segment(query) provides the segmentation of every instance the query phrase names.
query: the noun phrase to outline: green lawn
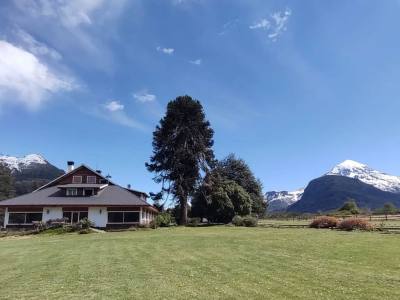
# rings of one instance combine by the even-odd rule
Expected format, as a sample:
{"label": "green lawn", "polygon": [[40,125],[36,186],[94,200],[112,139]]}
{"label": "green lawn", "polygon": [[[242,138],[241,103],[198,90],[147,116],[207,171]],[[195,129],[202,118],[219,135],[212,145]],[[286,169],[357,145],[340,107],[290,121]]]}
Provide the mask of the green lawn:
{"label": "green lawn", "polygon": [[178,228],[84,235],[73,234],[54,236],[38,236],[0,239],[0,298],[13,299],[212,299],[400,299],[400,235],[371,232],[341,232],[328,230],[218,227]]}

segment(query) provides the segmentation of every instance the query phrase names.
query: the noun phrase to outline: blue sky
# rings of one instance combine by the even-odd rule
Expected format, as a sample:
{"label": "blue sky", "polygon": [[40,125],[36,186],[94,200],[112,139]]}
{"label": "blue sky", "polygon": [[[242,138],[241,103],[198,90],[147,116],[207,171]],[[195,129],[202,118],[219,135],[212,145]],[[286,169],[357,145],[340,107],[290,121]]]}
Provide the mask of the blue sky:
{"label": "blue sky", "polygon": [[215,152],[219,159],[232,152],[246,160],[263,184],[265,190],[290,190],[305,186],[310,179],[317,177],[345,159],[356,160],[388,173],[400,175],[399,153],[400,145],[400,67],[400,1],[289,1],[133,0],[106,1],[94,0],[48,1],[19,1],[1,1],[0,8],[0,153],[19,156],[38,152],[59,167],[64,168],[67,160],[86,163],[111,174],[115,181],[146,191],[156,191],[157,187],[143,165],[151,154],[152,131],[164,112],[167,102],[179,95],[187,94],[201,101],[215,132]]}

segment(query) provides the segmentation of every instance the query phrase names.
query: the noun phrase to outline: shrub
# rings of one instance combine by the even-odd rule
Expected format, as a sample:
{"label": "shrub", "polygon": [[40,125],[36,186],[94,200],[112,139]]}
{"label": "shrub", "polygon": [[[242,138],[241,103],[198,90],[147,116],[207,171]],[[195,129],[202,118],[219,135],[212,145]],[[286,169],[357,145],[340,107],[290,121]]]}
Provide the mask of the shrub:
{"label": "shrub", "polygon": [[201,219],[197,217],[193,218],[189,218],[187,226],[192,227],[196,227],[201,223]]}
{"label": "shrub", "polygon": [[162,212],[156,216],[155,221],[157,225],[157,226],[162,227],[169,227],[171,225],[172,219],[171,214],[167,212]]}
{"label": "shrub", "polygon": [[46,228],[56,228],[61,227],[65,224],[67,219],[65,218],[58,218],[56,219],[50,219],[46,221]]}
{"label": "shrub", "polygon": [[320,216],[322,217],[318,217],[311,222],[309,226],[312,228],[333,228],[337,227],[338,223],[338,222],[337,218],[329,216]]}
{"label": "shrub", "polygon": [[237,216],[234,216],[232,220],[232,224],[236,226],[244,226],[243,218],[241,216],[235,215]]}
{"label": "shrub", "polygon": [[250,216],[247,216],[243,218],[243,222],[244,226],[249,227],[256,227],[258,224],[258,219],[254,217]]}
{"label": "shrub", "polygon": [[352,214],[359,214],[360,212],[360,210],[357,205],[354,199],[348,199],[348,201],[344,203],[342,207],[338,209],[338,211],[345,212]]}
{"label": "shrub", "polygon": [[347,218],[340,222],[338,226],[339,229],[344,230],[350,231],[358,229],[359,230],[372,230],[373,228],[373,226],[367,221],[363,219],[357,218]]}
{"label": "shrub", "polygon": [[89,228],[94,226],[94,223],[87,218],[84,218],[79,221],[79,226],[83,229],[89,229]]}
{"label": "shrub", "polygon": [[149,224],[152,229],[157,229],[158,228],[158,224],[157,224],[156,220],[151,220]]}

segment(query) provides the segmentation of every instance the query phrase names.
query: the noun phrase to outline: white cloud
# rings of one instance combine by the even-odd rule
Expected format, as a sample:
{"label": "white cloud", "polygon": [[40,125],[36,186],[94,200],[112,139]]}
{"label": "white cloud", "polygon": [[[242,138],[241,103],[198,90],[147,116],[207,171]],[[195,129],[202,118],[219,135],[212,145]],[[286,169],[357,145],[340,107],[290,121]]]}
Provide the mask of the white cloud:
{"label": "white cloud", "polygon": [[98,117],[102,118],[117,124],[136,129],[147,130],[146,126],[132,118],[126,113],[124,105],[120,103],[120,101],[115,100],[111,100],[105,104],[101,105],[99,111],[98,109],[92,112],[94,114]]}
{"label": "white cloud", "polygon": [[196,65],[201,65],[202,64],[202,60],[201,59],[198,59],[194,60],[190,60],[189,63]]}
{"label": "white cloud", "polygon": [[155,49],[158,49],[156,50],[165,54],[171,55],[173,54],[175,50],[172,48],[163,48],[159,46]]}
{"label": "white cloud", "polygon": [[268,36],[269,38],[275,41],[280,34],[287,29],[286,25],[287,25],[289,18],[291,14],[291,11],[287,9],[283,12],[275,12],[272,16],[273,21],[274,19],[275,25],[273,28],[273,30]]}
{"label": "white cloud", "polygon": [[119,102],[120,101],[113,100],[105,104],[105,108],[110,111],[112,112],[124,110],[124,105]]}
{"label": "white cloud", "polygon": [[46,55],[56,60],[59,60],[63,57],[54,49],[53,49],[38,41],[32,36],[28,33],[20,29],[16,30],[15,34],[28,50],[32,53],[36,55]]}
{"label": "white cloud", "polygon": [[138,101],[143,103],[147,102],[151,102],[156,100],[156,95],[148,93],[147,90],[143,90],[133,94],[133,97]]}
{"label": "white cloud", "polygon": [[84,24],[92,24],[92,19],[91,15],[106,2],[103,0],[60,0],[56,1],[50,0],[43,0],[39,1],[16,1],[16,4],[25,10],[29,11],[32,15],[51,17],[61,21],[62,24],[67,27],[75,27]]}
{"label": "white cloud", "polygon": [[265,18],[264,18],[250,26],[248,27],[253,30],[256,29],[262,29],[266,30],[268,34],[268,38],[275,42],[278,38],[287,28],[287,24],[291,15],[291,10],[289,9],[284,10],[286,11],[282,11],[274,12],[269,19]]}
{"label": "white cloud", "polygon": [[257,22],[250,26],[248,27],[251,29],[266,29],[270,28],[271,24],[270,23],[267,19],[261,19],[261,20]]}
{"label": "white cloud", "polygon": [[38,108],[48,97],[51,94],[62,91],[70,91],[77,87],[72,80],[58,74],[50,70],[48,66],[42,62],[33,54],[6,41],[0,40],[0,104],[6,102],[21,103],[27,107],[33,109]]}

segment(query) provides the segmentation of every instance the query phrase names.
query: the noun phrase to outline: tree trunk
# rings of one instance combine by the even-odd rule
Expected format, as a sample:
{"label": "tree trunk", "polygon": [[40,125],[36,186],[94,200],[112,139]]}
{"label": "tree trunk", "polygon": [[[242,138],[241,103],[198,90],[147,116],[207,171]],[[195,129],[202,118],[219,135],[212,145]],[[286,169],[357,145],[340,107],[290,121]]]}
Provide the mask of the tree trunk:
{"label": "tree trunk", "polygon": [[180,203],[181,208],[180,215],[180,225],[187,225],[187,197],[182,197]]}

